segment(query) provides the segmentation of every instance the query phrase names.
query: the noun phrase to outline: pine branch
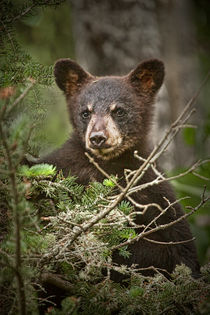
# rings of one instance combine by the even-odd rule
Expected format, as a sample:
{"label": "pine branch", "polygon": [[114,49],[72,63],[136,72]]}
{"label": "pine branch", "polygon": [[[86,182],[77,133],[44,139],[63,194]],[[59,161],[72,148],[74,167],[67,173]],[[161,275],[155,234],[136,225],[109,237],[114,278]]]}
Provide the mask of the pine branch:
{"label": "pine branch", "polygon": [[25,315],[26,313],[26,305],[25,294],[24,283],[21,270],[22,266],[21,249],[21,237],[20,232],[21,228],[20,225],[19,202],[19,196],[17,187],[16,176],[16,171],[14,168],[8,143],[7,142],[5,134],[3,130],[2,124],[0,121],[0,134],[2,141],[3,146],[5,150],[5,157],[7,161],[8,165],[10,182],[11,182],[12,197],[13,201],[14,220],[15,230],[15,266],[18,288],[18,294],[19,312],[21,315]]}
{"label": "pine branch", "polygon": [[32,79],[30,79],[30,84],[28,86],[23,92],[13,103],[10,107],[7,113],[8,116],[13,110],[26,96],[29,92],[34,86],[36,83],[36,81]]}
{"label": "pine branch", "polygon": [[34,3],[28,7],[23,9],[24,10],[20,10],[20,13],[6,22],[9,24],[15,22],[15,21],[20,19],[27,15],[30,12],[38,5],[35,3]]}

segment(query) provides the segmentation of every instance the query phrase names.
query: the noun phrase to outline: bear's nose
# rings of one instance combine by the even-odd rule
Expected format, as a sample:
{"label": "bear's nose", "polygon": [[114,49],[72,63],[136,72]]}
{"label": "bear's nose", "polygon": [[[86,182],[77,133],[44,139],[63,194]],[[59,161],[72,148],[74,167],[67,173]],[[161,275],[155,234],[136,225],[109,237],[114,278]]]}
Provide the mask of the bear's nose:
{"label": "bear's nose", "polygon": [[94,148],[98,148],[102,147],[105,142],[107,139],[107,138],[104,133],[103,131],[98,131],[96,132],[92,132],[90,136],[90,141],[92,145]]}

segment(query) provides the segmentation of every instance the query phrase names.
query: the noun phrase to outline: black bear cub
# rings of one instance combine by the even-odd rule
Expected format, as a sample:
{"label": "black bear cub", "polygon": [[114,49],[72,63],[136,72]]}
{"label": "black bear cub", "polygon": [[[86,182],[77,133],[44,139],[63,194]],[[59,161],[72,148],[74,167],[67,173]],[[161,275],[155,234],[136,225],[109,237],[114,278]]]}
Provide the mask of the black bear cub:
{"label": "black bear cub", "polygon": [[[135,170],[142,164],[133,156],[136,149],[141,157],[146,158],[150,152],[150,140],[148,136],[152,117],[153,105],[155,96],[162,84],[164,77],[164,66],[162,62],[155,59],[142,62],[128,74],[120,77],[114,76],[96,77],[86,72],[75,62],[69,59],[62,59],[57,61],[54,72],[57,85],[65,92],[70,117],[74,130],[70,139],[59,149],[45,157],[39,159],[39,163],[46,163],[53,164],[67,176],[69,172],[77,177],[79,183],[85,185],[94,180],[99,181],[103,180],[103,175],[91,164],[84,152],[89,152],[104,170],[110,174],[117,175],[120,180],[123,176],[125,169]],[[182,242],[193,239],[187,221],[182,220],[168,228],[149,235],[150,240],[141,240],[129,246],[129,250],[132,254],[129,258],[125,259],[116,252],[112,255],[115,263],[127,265],[137,264],[139,268],[146,268],[152,266],[171,273],[177,264],[183,263],[189,267],[195,277],[199,275],[199,264],[197,258],[194,241]],[[139,204],[157,203],[164,210],[168,205],[166,199],[173,203],[176,199],[170,185],[164,181],[163,183],[150,187],[132,196]],[[165,224],[174,220],[183,215],[180,205],[176,203],[173,207],[169,208],[167,212],[159,218],[157,224]],[[159,213],[156,207],[149,207],[144,215],[140,214],[136,219],[138,224],[147,225]],[[153,180],[156,176],[150,167],[142,178],[140,184]],[[113,273],[112,278],[116,281],[120,281],[121,274]],[[143,274],[148,275],[153,274],[151,270],[145,270]],[[179,244],[163,244],[170,242],[180,242]],[[125,185],[122,179],[121,185]]]}

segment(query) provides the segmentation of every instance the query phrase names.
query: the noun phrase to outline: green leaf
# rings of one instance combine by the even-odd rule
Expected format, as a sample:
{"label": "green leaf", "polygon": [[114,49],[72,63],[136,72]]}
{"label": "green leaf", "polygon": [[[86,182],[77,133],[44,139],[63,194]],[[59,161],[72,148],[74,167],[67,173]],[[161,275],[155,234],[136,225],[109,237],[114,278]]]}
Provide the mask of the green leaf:
{"label": "green leaf", "polygon": [[110,179],[104,179],[103,184],[104,186],[111,187],[115,187],[116,186],[114,182]]}
{"label": "green leaf", "polygon": [[54,165],[44,164],[38,164],[31,167],[30,168],[26,165],[21,166],[19,170],[19,174],[20,176],[24,176],[29,178],[38,177],[45,177],[52,176],[56,174],[56,167],[52,166]]}

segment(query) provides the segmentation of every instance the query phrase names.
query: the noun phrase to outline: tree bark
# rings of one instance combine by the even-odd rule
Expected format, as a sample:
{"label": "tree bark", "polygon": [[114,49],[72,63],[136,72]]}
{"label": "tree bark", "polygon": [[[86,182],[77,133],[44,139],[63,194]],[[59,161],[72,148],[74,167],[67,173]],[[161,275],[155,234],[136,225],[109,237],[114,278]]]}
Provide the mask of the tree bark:
{"label": "tree bark", "polygon": [[[162,53],[166,68],[166,86],[168,94],[170,109],[169,114],[170,122],[174,121],[187,103],[199,87],[200,80],[199,77],[199,64],[197,54],[197,46],[196,37],[193,20],[193,8],[192,1],[187,0],[183,1],[173,0],[158,0],[158,11],[160,32],[162,37]],[[188,146],[183,139],[183,132],[181,131],[176,138],[173,149],[174,166],[179,167],[192,164],[196,157],[195,146]],[[190,122],[199,126],[202,119],[202,108],[197,101],[196,106],[196,117],[192,117]]]}

